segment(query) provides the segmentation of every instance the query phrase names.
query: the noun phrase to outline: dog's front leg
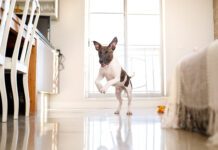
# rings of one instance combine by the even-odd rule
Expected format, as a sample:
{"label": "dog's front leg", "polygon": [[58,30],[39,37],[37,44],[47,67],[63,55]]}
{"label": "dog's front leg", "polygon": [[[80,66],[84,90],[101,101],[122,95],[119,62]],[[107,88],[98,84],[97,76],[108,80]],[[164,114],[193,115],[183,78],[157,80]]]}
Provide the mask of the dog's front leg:
{"label": "dog's front leg", "polygon": [[119,77],[115,77],[114,79],[108,81],[105,86],[101,88],[101,92],[104,93],[106,93],[107,89],[111,86],[119,82],[120,81]]}
{"label": "dog's front leg", "polygon": [[100,93],[102,93],[101,90],[103,86],[102,85],[100,81],[105,77],[99,72],[98,76],[95,81],[96,86]]}

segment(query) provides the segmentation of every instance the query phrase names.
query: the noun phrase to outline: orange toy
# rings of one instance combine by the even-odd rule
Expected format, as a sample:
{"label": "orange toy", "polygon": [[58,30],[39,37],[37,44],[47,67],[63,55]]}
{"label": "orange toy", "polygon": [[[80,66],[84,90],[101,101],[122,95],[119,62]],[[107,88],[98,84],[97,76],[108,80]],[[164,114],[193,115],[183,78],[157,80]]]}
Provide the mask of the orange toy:
{"label": "orange toy", "polygon": [[157,106],[157,113],[162,114],[164,113],[165,109],[166,106],[162,105],[158,105],[160,106]]}

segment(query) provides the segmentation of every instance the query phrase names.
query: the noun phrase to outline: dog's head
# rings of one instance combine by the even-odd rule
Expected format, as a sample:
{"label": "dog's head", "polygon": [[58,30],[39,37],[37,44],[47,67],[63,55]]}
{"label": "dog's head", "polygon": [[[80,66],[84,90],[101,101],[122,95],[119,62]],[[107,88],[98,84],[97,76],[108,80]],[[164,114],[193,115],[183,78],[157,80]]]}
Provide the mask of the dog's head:
{"label": "dog's head", "polygon": [[93,41],[95,48],[98,52],[99,58],[99,62],[101,65],[101,67],[103,67],[107,65],[112,61],[113,57],[113,52],[115,49],[118,41],[116,36],[115,38],[114,36],[114,38],[108,46],[103,46],[99,43],[95,41]]}

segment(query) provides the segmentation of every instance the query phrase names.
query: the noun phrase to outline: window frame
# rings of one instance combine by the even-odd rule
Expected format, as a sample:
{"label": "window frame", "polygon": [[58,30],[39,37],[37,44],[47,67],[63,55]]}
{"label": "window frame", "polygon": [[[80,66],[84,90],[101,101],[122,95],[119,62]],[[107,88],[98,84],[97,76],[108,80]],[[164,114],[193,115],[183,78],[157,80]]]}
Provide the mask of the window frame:
{"label": "window frame", "polygon": [[[161,79],[160,88],[161,88],[160,93],[133,93],[133,96],[139,97],[160,97],[164,96],[164,87],[165,89],[164,83],[165,85],[164,78],[164,60],[163,41],[163,11],[162,13],[163,9],[163,1],[161,0],[159,0],[160,9],[160,13],[152,13],[148,14],[144,13],[128,13],[127,10],[127,1],[129,0],[123,0],[124,7],[123,12],[90,12],[89,4],[91,0],[86,0],[88,5],[86,7],[87,21],[87,31],[86,38],[88,42],[87,41],[88,44],[86,46],[87,50],[89,50],[92,43],[89,36],[90,34],[90,26],[89,28],[90,20],[90,15],[93,14],[122,14],[124,18],[124,43],[119,45],[123,45],[124,47],[124,68],[127,68],[129,64],[128,63],[128,51],[129,53],[128,47],[132,45],[128,45],[128,15],[157,15],[159,16],[160,24],[160,45],[153,45],[155,46],[159,46],[159,51],[160,57],[159,55],[160,63],[160,81]],[[105,94],[95,93],[90,93],[89,88],[89,71],[87,71],[86,74],[85,90],[85,94],[87,98],[97,98],[110,97],[114,97],[114,94],[110,93]],[[149,45],[145,45],[143,46],[147,46]],[[88,64],[87,61],[86,64]],[[88,70],[88,68],[85,69]],[[86,59],[88,56],[87,54],[87,56]]]}

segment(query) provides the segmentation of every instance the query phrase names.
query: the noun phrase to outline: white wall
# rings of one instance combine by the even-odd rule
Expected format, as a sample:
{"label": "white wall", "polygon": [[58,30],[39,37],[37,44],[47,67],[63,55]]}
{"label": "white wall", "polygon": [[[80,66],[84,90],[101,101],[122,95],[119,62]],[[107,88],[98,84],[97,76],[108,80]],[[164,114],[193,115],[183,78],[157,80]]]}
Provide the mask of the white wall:
{"label": "white wall", "polygon": [[165,23],[165,43],[166,67],[166,71],[167,89],[168,89],[171,76],[176,63],[180,58],[190,52],[194,47],[199,48],[203,48],[209,44],[213,39],[213,1],[211,0],[165,0],[164,13]]}
{"label": "white wall", "polygon": [[[85,0],[59,0],[60,8],[59,20],[51,23],[51,41],[56,47],[61,49],[66,59],[64,63],[66,68],[60,73],[60,94],[51,97],[50,104],[50,108],[66,108],[85,107],[89,105],[96,106],[97,102],[94,103],[84,100],[84,42],[84,30],[85,26],[84,22],[85,6]],[[200,48],[205,46],[213,40],[213,19],[212,0],[164,0],[164,33],[164,43],[166,58],[166,72],[167,88],[168,86],[172,71],[177,61],[195,47],[199,47]],[[107,101],[98,105],[103,107],[116,104],[116,101],[112,104]]]}
{"label": "white wall", "polygon": [[[51,41],[55,47],[60,49],[64,55],[65,59],[64,63],[65,69],[60,72],[60,94],[55,96],[51,96],[51,107],[56,107],[61,106],[58,104],[65,104],[70,107],[74,107],[69,104],[75,102],[81,101],[83,99],[84,83],[83,84],[84,76],[84,46],[84,0],[59,0],[59,17],[58,21],[52,21],[51,26]],[[52,103],[57,104],[53,106]]]}

